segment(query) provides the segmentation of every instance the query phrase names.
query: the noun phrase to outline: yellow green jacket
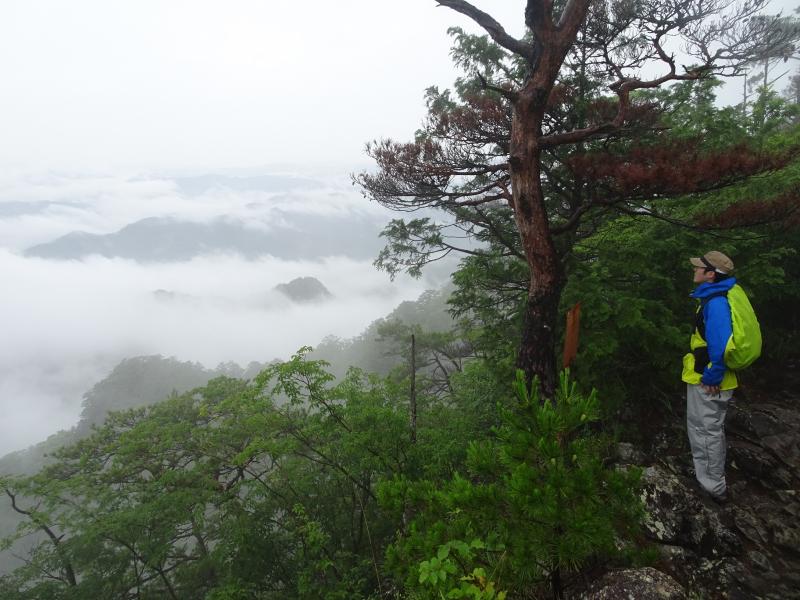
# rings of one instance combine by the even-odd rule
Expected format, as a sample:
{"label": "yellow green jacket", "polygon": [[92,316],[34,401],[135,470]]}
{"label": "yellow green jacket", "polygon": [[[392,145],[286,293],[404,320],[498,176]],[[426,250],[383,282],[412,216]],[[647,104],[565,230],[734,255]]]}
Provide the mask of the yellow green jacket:
{"label": "yellow green jacket", "polygon": [[[729,291],[736,283],[736,279],[731,277],[718,282],[700,284],[691,295],[699,301],[698,314],[702,311],[702,321],[705,325],[704,336],[695,325],[690,341],[690,352],[684,356],[682,378],[684,382],[691,384],[719,385],[720,389],[727,390],[736,388],[738,383],[735,371],[726,368],[724,360],[725,353],[733,343],[731,311],[727,298],[720,294]],[[708,352],[708,362],[702,368],[702,374],[695,370],[696,351],[704,347]]]}

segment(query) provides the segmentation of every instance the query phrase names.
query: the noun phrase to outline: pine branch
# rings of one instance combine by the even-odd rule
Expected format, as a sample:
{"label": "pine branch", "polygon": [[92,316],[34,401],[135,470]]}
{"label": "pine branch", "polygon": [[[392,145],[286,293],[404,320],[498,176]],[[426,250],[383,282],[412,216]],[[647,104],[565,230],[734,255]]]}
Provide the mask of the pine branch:
{"label": "pine branch", "polygon": [[437,0],[438,6],[445,6],[467,16],[484,29],[498,45],[526,59],[530,59],[533,54],[534,50],[532,45],[517,39],[509,35],[504,29],[501,24],[488,14],[480,10],[468,2],[461,0]]}

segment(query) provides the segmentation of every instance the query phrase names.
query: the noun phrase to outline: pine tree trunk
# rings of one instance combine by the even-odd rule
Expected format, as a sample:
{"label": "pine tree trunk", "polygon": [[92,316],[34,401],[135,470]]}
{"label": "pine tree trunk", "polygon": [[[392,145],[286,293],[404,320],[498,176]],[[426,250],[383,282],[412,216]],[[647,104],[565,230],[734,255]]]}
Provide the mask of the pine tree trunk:
{"label": "pine tree trunk", "polygon": [[555,392],[557,377],[555,343],[555,326],[557,319],[557,312],[561,291],[560,285],[554,289],[541,291],[536,295],[529,295],[523,320],[523,330],[517,357],[517,367],[525,372],[529,388],[535,376],[539,378],[543,397],[552,398]]}
{"label": "pine tree trunk", "polygon": [[555,567],[552,572],[551,577],[551,582],[554,600],[563,600],[564,597],[560,571],[559,567]]}
{"label": "pine tree trunk", "polygon": [[523,92],[515,104],[512,125],[510,158],[514,216],[530,271],[530,284],[523,324],[523,331],[517,358],[517,367],[524,371],[529,385],[537,375],[545,398],[553,398],[556,381],[555,336],[558,306],[564,279],[561,265],[551,234],[541,181],[541,151],[538,145],[544,109],[541,92],[531,87]]}

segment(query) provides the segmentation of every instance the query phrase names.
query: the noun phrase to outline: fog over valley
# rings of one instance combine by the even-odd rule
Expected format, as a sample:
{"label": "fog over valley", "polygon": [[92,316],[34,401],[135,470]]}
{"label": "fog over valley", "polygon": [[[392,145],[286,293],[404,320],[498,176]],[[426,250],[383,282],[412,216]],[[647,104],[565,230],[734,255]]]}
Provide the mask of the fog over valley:
{"label": "fog over valley", "polygon": [[[0,454],[26,446],[78,421],[82,395],[125,357],[158,354],[213,367],[221,361],[262,362],[287,357],[301,346],[318,344],[327,334],[350,338],[399,304],[447,280],[449,266],[435,266],[419,281],[398,277],[394,282],[371,265],[382,245],[377,235],[393,215],[364,199],[349,175],[374,166],[364,153],[365,141],[385,136],[407,139],[419,127],[424,89],[433,83],[450,84],[453,74],[446,31],[453,21],[432,3],[388,12],[389,6],[363,0],[334,5],[244,2],[235,7],[213,0],[109,4],[98,0],[25,2],[13,0],[0,7],[0,57],[8,89],[0,98],[0,123],[5,137],[0,152],[0,408]],[[308,303],[275,288],[311,276],[330,294]],[[522,7],[518,0],[507,0],[501,14],[518,15]],[[368,75],[375,85],[357,85]]]}
{"label": "fog over valley", "polygon": [[[432,270],[421,281],[399,276],[394,282],[371,265],[382,243],[377,234],[389,218],[380,208],[366,202],[346,179],[262,173],[256,175],[200,174],[191,177],[49,176],[3,180],[0,190],[0,267],[4,283],[0,301],[0,325],[4,343],[0,347],[0,454],[23,448],[77,422],[83,395],[125,357],[159,354],[212,367],[231,360],[241,365],[287,358],[301,346],[314,345],[328,335],[346,338],[360,334],[369,323],[389,313],[399,302],[417,298],[424,290],[441,286],[447,278],[447,266]],[[300,278],[314,278],[328,291],[308,302],[286,293],[285,285]],[[319,289],[303,279],[294,287]]]}

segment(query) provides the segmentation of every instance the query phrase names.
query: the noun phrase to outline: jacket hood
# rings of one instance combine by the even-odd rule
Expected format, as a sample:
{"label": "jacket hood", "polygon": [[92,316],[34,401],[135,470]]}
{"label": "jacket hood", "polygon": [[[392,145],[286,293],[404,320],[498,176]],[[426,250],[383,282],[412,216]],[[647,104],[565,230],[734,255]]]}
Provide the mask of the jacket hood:
{"label": "jacket hood", "polygon": [[696,287],[690,296],[693,298],[702,299],[714,294],[721,292],[728,292],[736,283],[736,277],[729,277],[719,282],[709,283],[702,283]]}

